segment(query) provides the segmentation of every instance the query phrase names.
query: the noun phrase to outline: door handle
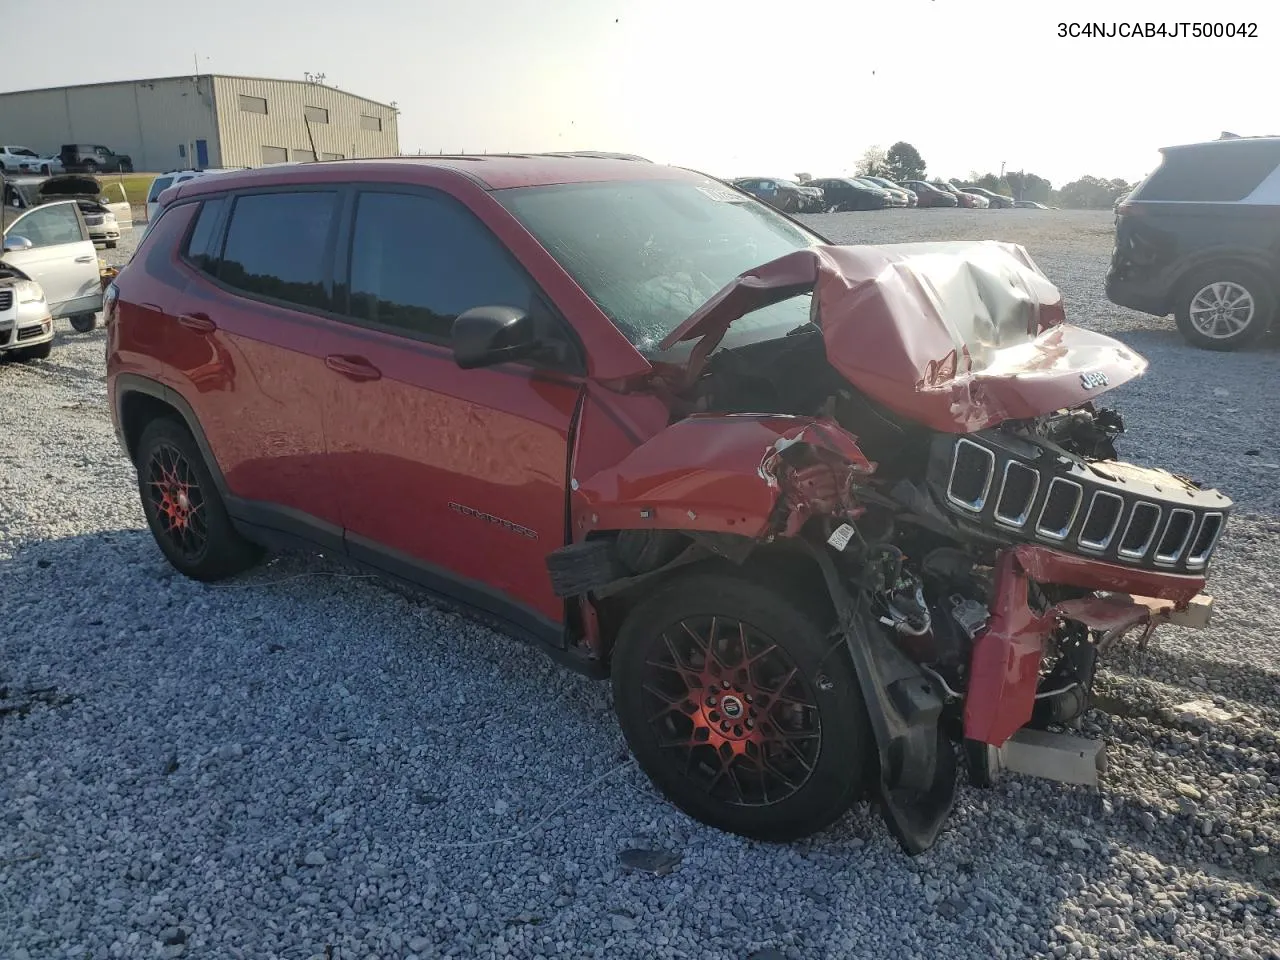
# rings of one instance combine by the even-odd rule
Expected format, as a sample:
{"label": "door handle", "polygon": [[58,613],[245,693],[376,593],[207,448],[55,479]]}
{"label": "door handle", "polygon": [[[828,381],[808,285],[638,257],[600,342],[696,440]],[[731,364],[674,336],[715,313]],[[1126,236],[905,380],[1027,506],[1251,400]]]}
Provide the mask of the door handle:
{"label": "door handle", "polygon": [[205,333],[213,333],[217,328],[217,324],[206,315],[202,314],[182,314],[177,317],[177,322],[181,325],[196,332]]}
{"label": "door handle", "polygon": [[380,379],[382,374],[380,370],[363,357],[340,355],[330,355],[325,357],[325,363],[327,367],[355,381],[368,381]]}
{"label": "door handle", "polygon": [[94,256],[85,255],[85,256],[76,257],[74,262],[79,263],[88,263],[92,262],[97,258]]}

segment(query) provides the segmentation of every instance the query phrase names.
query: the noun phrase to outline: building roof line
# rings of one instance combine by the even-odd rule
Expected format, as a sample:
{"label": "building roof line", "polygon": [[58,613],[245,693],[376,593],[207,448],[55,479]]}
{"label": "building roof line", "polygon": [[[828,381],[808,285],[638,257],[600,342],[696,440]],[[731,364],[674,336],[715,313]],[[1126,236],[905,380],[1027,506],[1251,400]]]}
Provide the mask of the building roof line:
{"label": "building roof line", "polygon": [[83,89],[99,87],[154,83],[209,78],[217,78],[275,83],[284,83],[309,86],[319,86],[336,93],[396,112],[399,110],[390,104],[378,101],[331,86],[284,78],[215,73],[189,74],[119,80],[16,90],[0,91],[0,98],[11,95]]}

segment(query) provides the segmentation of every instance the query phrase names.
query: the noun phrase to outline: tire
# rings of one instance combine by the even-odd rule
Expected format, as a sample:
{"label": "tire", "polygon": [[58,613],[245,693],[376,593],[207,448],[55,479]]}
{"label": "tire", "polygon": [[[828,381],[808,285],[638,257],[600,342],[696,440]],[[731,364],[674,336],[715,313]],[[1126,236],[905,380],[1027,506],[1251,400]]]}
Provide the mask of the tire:
{"label": "tire", "polygon": [[76,332],[85,333],[92,331],[95,327],[97,322],[96,314],[90,313],[74,315],[69,319],[72,327]]}
{"label": "tire", "polygon": [[119,166],[119,172],[123,174],[128,174],[133,173],[133,165],[129,162],[122,162]]}
{"label": "tire", "polygon": [[53,344],[52,340],[44,343],[14,351],[13,355],[14,359],[20,362],[26,361],[47,359],[51,356]]}
{"label": "tire", "polygon": [[[1179,331],[1189,344],[1202,349],[1217,351],[1229,351],[1248,346],[1266,333],[1275,317],[1277,305],[1276,293],[1269,283],[1251,269],[1239,264],[1225,263],[1194,270],[1178,285],[1175,304],[1175,317]],[[1232,302],[1243,304],[1247,299],[1247,305],[1216,313],[1216,304]]]}
{"label": "tire", "polygon": [[173,567],[192,580],[211,582],[234,576],[258,564],[263,550],[236,533],[212,476],[189,430],[175,419],[160,417],[148,423],[139,439],[136,455],[139,492],[146,519],[159,548]]}
{"label": "tire", "polygon": [[[658,789],[684,813],[710,826],[757,840],[788,841],[814,833],[836,821],[865,790],[874,767],[874,743],[863,700],[850,658],[830,640],[825,612],[821,615],[768,587],[728,572],[700,571],[667,582],[632,610],[620,630],[613,657],[612,684],[620,727],[638,763]],[[723,662],[697,654],[699,637],[707,640],[713,623]],[[786,780],[773,783],[773,798],[763,774],[765,755]],[[775,705],[777,677],[794,676],[783,688],[788,701]],[[750,652],[753,666],[738,670],[744,648]],[[780,707],[795,714],[774,713]]]}
{"label": "tire", "polygon": [[47,176],[51,176],[51,169],[50,165],[46,164],[42,166],[40,171],[42,175]]}
{"label": "tire", "polygon": [[85,173],[94,174],[98,171],[98,164],[92,160],[84,161],[83,168]]}

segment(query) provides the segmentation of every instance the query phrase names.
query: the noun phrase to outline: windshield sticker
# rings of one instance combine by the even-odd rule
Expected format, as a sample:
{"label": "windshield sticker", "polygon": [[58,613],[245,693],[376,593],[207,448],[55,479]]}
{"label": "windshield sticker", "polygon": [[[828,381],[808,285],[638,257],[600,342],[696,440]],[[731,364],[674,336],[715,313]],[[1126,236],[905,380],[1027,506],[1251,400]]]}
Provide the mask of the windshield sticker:
{"label": "windshield sticker", "polygon": [[749,198],[726,187],[713,185],[711,186],[698,186],[697,189],[705,195],[714,200],[721,202],[734,202],[743,203],[747,202]]}

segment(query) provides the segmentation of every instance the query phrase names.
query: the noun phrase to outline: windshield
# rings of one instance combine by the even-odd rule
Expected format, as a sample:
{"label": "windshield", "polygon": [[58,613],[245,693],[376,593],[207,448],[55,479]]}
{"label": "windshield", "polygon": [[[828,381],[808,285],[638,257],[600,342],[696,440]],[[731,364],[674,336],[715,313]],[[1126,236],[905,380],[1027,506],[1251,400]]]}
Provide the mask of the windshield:
{"label": "windshield", "polygon": [[[700,177],[680,180],[616,181],[505,189],[494,194],[558,261],[622,333],[642,352],[653,352],[660,341],[721,288],[752,267],[824,241],[757,202],[710,179]],[[734,325],[735,335],[757,339],[767,332],[779,336],[810,321],[808,297],[796,297],[745,316]]]}

